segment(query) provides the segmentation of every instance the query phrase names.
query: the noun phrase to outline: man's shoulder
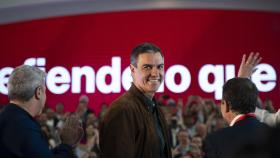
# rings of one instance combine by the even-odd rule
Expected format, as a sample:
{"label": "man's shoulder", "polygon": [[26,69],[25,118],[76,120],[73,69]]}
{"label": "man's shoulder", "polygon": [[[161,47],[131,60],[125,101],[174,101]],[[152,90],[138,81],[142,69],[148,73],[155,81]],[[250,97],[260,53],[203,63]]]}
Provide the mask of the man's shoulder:
{"label": "man's shoulder", "polygon": [[228,139],[234,141],[235,138],[245,137],[249,139],[249,138],[254,137],[260,133],[267,131],[269,128],[270,127],[265,124],[260,122],[257,119],[253,118],[251,119],[247,119],[243,121],[240,121],[240,123],[236,123],[234,126],[228,127],[223,128],[209,134],[208,133],[207,139],[211,141],[215,141],[219,140],[224,141],[222,140]]}
{"label": "man's shoulder", "polygon": [[110,104],[109,108],[105,114],[104,119],[104,121],[108,121],[117,119],[122,118],[122,119],[127,118],[125,119],[131,118],[129,119],[137,117],[140,115],[142,115],[144,110],[145,110],[140,99],[139,98],[128,91],[126,92],[115,100]]}
{"label": "man's shoulder", "polygon": [[248,144],[249,143],[257,143],[257,141],[262,139],[263,136],[268,129],[268,126],[260,122],[254,118],[248,118],[250,119],[243,120],[239,122],[238,122],[233,126],[223,128],[209,134],[207,136],[204,141],[204,148],[205,152],[212,152],[208,150],[213,150],[217,152],[221,156],[213,156],[216,157],[227,157],[228,155],[232,155],[232,154],[239,146]]}
{"label": "man's shoulder", "polygon": [[[219,143],[223,144],[223,142],[228,140],[233,141],[234,141],[235,138],[240,137],[244,134],[245,133],[243,133],[245,129],[241,129],[240,127],[233,126],[231,126],[226,127],[219,129],[218,130],[208,134],[206,138],[206,140],[212,142],[212,143],[216,143],[220,144]],[[246,131],[245,132],[246,134]]]}
{"label": "man's shoulder", "polygon": [[110,108],[114,108],[115,110],[115,108],[124,109],[132,109],[136,107],[133,105],[137,104],[137,97],[133,95],[129,92],[125,92],[124,94],[119,97],[110,104]]}
{"label": "man's shoulder", "polygon": [[218,139],[224,139],[221,137],[225,137],[223,136],[227,135],[232,132],[232,129],[230,127],[226,127],[224,128],[219,129],[216,131],[214,131],[208,134],[206,138],[206,139],[211,141],[212,140],[214,141]]}
{"label": "man's shoulder", "polygon": [[3,121],[9,120],[9,122],[13,121],[13,120],[18,118],[20,114],[15,106],[14,108],[13,105],[9,104],[8,104],[4,106],[3,109],[3,110],[0,114],[0,120]]}
{"label": "man's shoulder", "polygon": [[245,128],[249,130],[249,131],[254,130],[258,130],[267,129],[270,127],[267,124],[260,122],[257,118],[253,117],[252,118],[248,118],[237,123],[235,123],[237,124],[232,127],[235,128],[239,128],[237,129],[244,128]]}
{"label": "man's shoulder", "polygon": [[19,107],[18,107],[15,105],[11,104],[7,104],[4,108],[0,115],[0,124],[4,126],[22,129],[28,128],[37,129],[38,127],[35,121],[24,111]]}
{"label": "man's shoulder", "polygon": [[133,99],[127,92],[125,93],[121,96],[119,97],[111,103],[107,112],[106,111],[107,116],[109,112],[109,115],[113,115],[121,113],[123,113],[128,110],[132,110],[134,106],[132,106],[136,103],[133,102]]}

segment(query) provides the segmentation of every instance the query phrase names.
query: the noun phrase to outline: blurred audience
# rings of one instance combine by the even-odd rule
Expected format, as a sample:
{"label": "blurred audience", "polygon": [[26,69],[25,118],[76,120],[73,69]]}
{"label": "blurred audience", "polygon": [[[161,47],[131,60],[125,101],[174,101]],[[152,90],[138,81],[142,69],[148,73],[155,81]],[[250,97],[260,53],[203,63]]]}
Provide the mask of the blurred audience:
{"label": "blurred audience", "polygon": [[190,143],[190,138],[187,130],[183,130],[183,129],[179,131],[177,135],[178,143],[178,145],[174,148],[176,149],[172,150],[172,156],[175,158],[179,158],[185,156],[190,155],[190,151],[191,149],[190,145],[191,141]]}
{"label": "blurred audience", "polygon": [[[161,108],[167,121],[169,126],[173,157],[176,158],[203,158],[202,147],[202,142],[208,134],[228,126],[221,114],[220,109],[213,99],[205,98],[205,99],[199,96],[191,95],[186,98],[186,103],[183,102],[183,98],[179,98],[177,101],[168,95],[164,94],[158,97],[158,101],[160,102]],[[75,151],[77,158],[99,158],[99,133],[97,129],[100,120],[107,109],[108,104],[103,102],[100,106],[100,113],[98,115],[88,108],[88,96],[82,95],[79,100],[79,103],[75,112],[80,114],[85,134],[84,139],[76,147]],[[70,111],[65,111],[63,103],[60,102],[56,104],[54,112],[52,109],[46,108],[43,112],[37,119],[46,138],[49,143],[50,148],[53,148],[61,142],[58,137],[60,128],[62,127],[66,117],[70,115]],[[265,112],[275,113],[272,102],[267,97],[264,102],[259,98],[258,104],[264,109],[266,109]]]}
{"label": "blurred audience", "polygon": [[[196,95],[185,96],[184,98],[179,98],[176,100],[167,94],[162,94],[157,99],[161,109],[168,124],[170,135],[173,158],[201,158],[205,156],[202,151],[202,146],[206,136],[222,128],[228,127],[227,122],[223,119],[220,108],[215,102],[214,99],[201,97]],[[255,113],[257,118],[261,121],[271,126],[277,126],[259,138],[263,140],[258,144],[251,144],[241,147],[240,151],[236,153],[235,157],[260,157],[264,158],[275,157],[279,157],[279,152],[277,148],[280,142],[280,110],[276,111],[271,100],[268,97],[263,100],[259,97],[257,101],[256,109]],[[98,114],[89,108],[89,98],[85,95],[81,95],[78,100],[78,103],[74,113],[78,115],[85,134],[81,142],[75,146],[75,154],[77,158],[100,158],[99,137],[99,132],[98,130],[99,122],[103,117],[109,105],[105,102],[100,105],[100,113]],[[40,115],[35,117],[40,126],[44,137],[48,143],[49,149],[53,149],[59,146],[63,142],[60,138],[67,117],[71,116],[71,112],[65,111],[63,102],[58,102],[55,106],[54,110],[50,108],[46,107]],[[249,77],[253,72],[254,65],[245,62],[246,56],[242,62],[238,74],[239,77]],[[0,106],[0,115],[3,110],[4,106]],[[253,59],[258,60],[258,58],[250,58]]]}

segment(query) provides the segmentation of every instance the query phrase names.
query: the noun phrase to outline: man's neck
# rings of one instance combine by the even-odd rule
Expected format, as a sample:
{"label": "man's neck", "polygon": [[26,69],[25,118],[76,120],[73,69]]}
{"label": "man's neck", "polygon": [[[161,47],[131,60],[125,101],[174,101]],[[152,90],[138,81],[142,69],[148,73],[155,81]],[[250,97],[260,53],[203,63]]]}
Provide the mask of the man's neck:
{"label": "man's neck", "polygon": [[228,124],[229,126],[231,123],[234,119],[235,118],[239,115],[238,113],[230,112],[231,113],[226,115],[228,116],[225,118],[224,118]]}
{"label": "man's neck", "polygon": [[233,126],[236,122],[243,114],[240,114],[236,115],[232,120],[231,118],[231,123],[230,121],[229,126]]}
{"label": "man's neck", "polygon": [[16,100],[11,100],[10,103],[14,104],[21,108],[31,115],[32,117],[36,117],[35,116],[32,112],[31,108],[29,107],[27,102],[24,102]]}
{"label": "man's neck", "polygon": [[147,93],[145,93],[143,92],[144,95],[151,100],[152,100],[154,96],[154,92],[153,94]]}
{"label": "man's neck", "polygon": [[243,120],[248,117],[256,117],[254,113],[247,113],[245,114],[239,114],[235,116],[232,120],[230,124],[230,126],[232,126],[237,122],[241,120]]}

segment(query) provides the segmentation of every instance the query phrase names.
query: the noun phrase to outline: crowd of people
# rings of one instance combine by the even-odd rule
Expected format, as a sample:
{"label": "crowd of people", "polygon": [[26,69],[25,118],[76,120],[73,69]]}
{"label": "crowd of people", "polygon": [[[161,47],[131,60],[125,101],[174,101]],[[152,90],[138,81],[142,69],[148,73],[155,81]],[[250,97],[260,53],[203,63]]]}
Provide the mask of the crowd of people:
{"label": "crowd of people", "polygon": [[[176,100],[167,95],[164,94],[157,97],[157,101],[159,104],[161,109],[164,113],[165,119],[167,120],[170,134],[173,158],[202,158],[203,156],[202,145],[203,141],[207,134],[222,128],[228,126],[221,114],[219,105],[212,99],[206,98],[207,99],[194,95]],[[108,105],[103,104],[100,114],[96,114],[93,110],[90,110],[90,104],[89,99],[86,95],[82,95],[77,102],[77,107],[74,113],[76,113],[80,118],[80,122],[82,123],[85,135],[75,149],[76,158],[99,158],[100,151],[99,144],[99,128],[98,130],[99,123],[107,109]],[[70,112],[64,110],[64,103],[57,103],[54,109],[46,107],[40,115],[36,118],[39,123],[47,141],[48,141],[50,149],[56,147],[60,142],[59,133],[64,124],[65,118],[71,114]],[[264,109],[274,114],[275,110],[272,101],[267,98],[263,101],[259,98],[257,103]]]}

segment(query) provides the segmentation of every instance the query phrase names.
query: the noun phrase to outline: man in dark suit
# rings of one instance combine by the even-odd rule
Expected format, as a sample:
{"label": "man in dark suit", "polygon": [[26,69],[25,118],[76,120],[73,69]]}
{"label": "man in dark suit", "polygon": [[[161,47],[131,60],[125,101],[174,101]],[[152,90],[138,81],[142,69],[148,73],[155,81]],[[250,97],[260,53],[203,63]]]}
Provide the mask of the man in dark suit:
{"label": "man in dark suit", "polygon": [[255,143],[262,140],[260,139],[262,135],[268,128],[268,126],[258,121],[254,113],[256,102],[257,104],[258,91],[254,83],[247,78],[234,78],[229,80],[224,84],[223,89],[223,97],[221,103],[221,112],[225,120],[229,123],[229,127],[220,130],[210,134],[206,138],[203,145],[203,149],[205,153],[205,158],[225,158],[234,157],[233,155],[241,148],[245,145]]}
{"label": "man in dark suit", "polygon": [[79,141],[83,134],[83,131],[80,125],[78,117],[71,115],[66,121],[61,133],[61,138],[62,144],[56,147],[53,151],[49,150],[49,147],[41,131],[40,125],[35,121],[34,116],[39,115],[44,107],[46,98],[45,73],[38,68],[25,65],[23,65],[14,69],[14,70],[10,76],[8,83],[8,95],[10,103],[6,105],[0,115],[0,157],[7,158],[74,158],[75,156],[72,150]]}
{"label": "man in dark suit", "polygon": [[[238,77],[242,78],[232,79],[237,81],[229,81],[224,85],[223,90],[223,98],[221,107],[221,111],[225,120],[230,124],[230,127],[221,130],[208,135],[203,144],[203,149],[206,157],[234,157],[233,154],[237,151],[250,143],[254,143],[257,136],[268,128],[263,124],[257,121],[253,113],[254,111],[257,100],[256,98],[257,92],[257,88],[250,89],[250,84],[253,88],[256,86],[247,79],[252,75],[252,74],[256,65],[259,64],[262,59],[259,55],[259,53],[250,53],[247,59],[245,53],[242,58],[242,59],[238,73]],[[250,110],[243,110],[250,107]],[[233,99],[231,101],[227,99]],[[240,81],[245,80],[247,81]],[[258,137],[261,138],[265,137]]]}

